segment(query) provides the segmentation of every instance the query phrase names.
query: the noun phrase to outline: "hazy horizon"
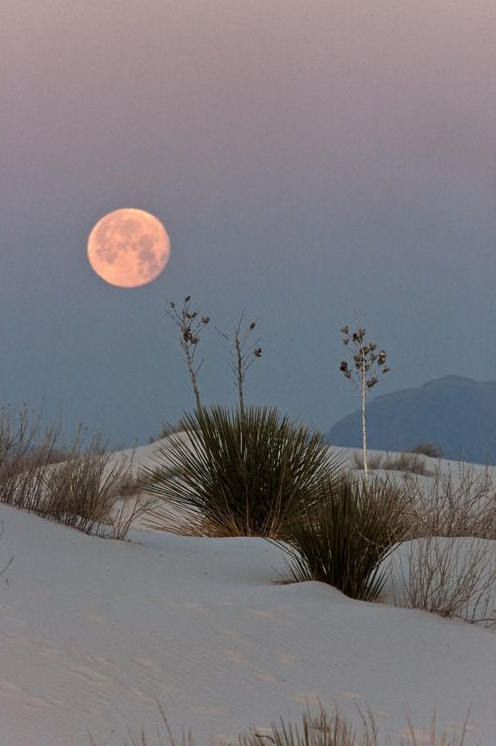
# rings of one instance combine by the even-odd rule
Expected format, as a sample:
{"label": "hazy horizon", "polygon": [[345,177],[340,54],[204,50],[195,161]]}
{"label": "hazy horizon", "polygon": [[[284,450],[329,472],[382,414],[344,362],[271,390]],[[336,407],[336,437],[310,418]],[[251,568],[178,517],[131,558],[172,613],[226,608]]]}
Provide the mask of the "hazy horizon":
{"label": "hazy horizon", "polygon": [[[264,353],[246,376],[247,401],[269,404],[324,431],[358,406],[356,394],[337,370],[343,352],[339,330],[358,310],[370,336],[387,349],[392,370],[374,390],[374,396],[418,385],[447,374],[495,381],[496,166],[496,6],[488,0],[410,0],[393,4],[385,0],[310,0],[304,3],[281,0],[142,0],[66,3],[55,0],[20,0],[4,8],[0,35],[2,63],[0,151],[2,182],[0,213],[2,260],[0,301],[3,405],[41,407],[47,420],[62,419],[70,432],[78,422],[103,430],[115,445],[146,442],[164,421],[173,421],[194,404],[175,329],[164,313],[167,302],[191,294],[213,323],[204,336],[200,388],[206,402],[235,404],[235,389],[228,369],[226,344],[213,327],[232,332],[241,312],[258,321],[258,337]],[[151,212],[163,222],[171,238],[170,261],[162,275],[151,284],[132,290],[109,286],[94,274],[86,260],[86,241],[91,228],[107,211],[131,206]]]}

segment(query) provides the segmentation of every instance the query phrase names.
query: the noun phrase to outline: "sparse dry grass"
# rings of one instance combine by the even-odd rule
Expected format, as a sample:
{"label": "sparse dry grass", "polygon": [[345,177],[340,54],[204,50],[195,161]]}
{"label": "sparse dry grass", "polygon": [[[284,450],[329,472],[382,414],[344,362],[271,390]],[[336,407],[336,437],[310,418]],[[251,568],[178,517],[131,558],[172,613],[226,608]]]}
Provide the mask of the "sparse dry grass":
{"label": "sparse dry grass", "polygon": [[402,453],[395,455],[387,455],[383,460],[381,468],[385,470],[398,471],[408,474],[430,475],[431,473],[427,468],[421,455],[409,453]]}
{"label": "sparse dry grass", "polygon": [[0,501],[18,508],[34,509],[42,503],[44,494],[43,473],[52,461],[52,456],[59,433],[58,428],[50,428],[42,433],[38,415],[31,414],[24,407],[18,414],[14,413],[9,409],[3,409],[0,413]]}
{"label": "sparse dry grass", "polygon": [[308,709],[303,715],[299,724],[285,722],[282,718],[277,724],[273,723],[270,729],[262,735],[255,728],[248,736],[240,735],[239,746],[262,746],[270,743],[276,746],[463,746],[465,739],[468,722],[468,715],[459,733],[453,736],[437,728],[435,713],[432,717],[429,730],[419,736],[408,717],[407,722],[408,735],[400,739],[381,738],[374,716],[370,710],[364,712],[358,708],[361,722],[360,727],[354,727],[350,720],[340,714],[337,709],[331,715],[322,706],[315,713]]}
{"label": "sparse dry grass", "polygon": [[124,540],[135,521],[143,515],[149,513],[154,502],[153,499],[144,500],[138,495],[133,499],[124,501],[116,507],[114,506],[111,513],[110,524],[110,528],[105,535],[117,540]]}
{"label": "sparse dry grass", "polygon": [[470,622],[477,622],[489,625],[496,623],[496,611],[493,607],[496,596],[496,548],[485,539],[496,539],[496,494],[490,467],[480,470],[469,464],[460,463],[456,468],[445,471],[438,465],[431,479],[427,480],[412,474],[406,474],[403,482],[408,505],[411,543],[398,551],[393,559],[396,563],[397,587],[394,592],[394,601],[396,605],[422,609],[448,617],[458,617]]}
{"label": "sparse dry grass", "polygon": [[430,482],[421,481],[413,475],[407,475],[404,481],[405,492],[410,506],[411,537],[437,536],[456,537],[468,536],[489,539],[496,539],[496,491],[490,467],[478,471],[472,464],[460,463],[454,472],[451,468],[444,473],[438,465]]}
{"label": "sparse dry grass", "polygon": [[[25,408],[17,414],[5,409],[0,415],[0,502],[35,513],[87,533],[124,539],[134,518],[145,509],[145,504],[138,502],[112,514],[112,510],[117,499],[129,483],[129,474],[126,462],[116,463],[98,437],[93,438],[84,449],[77,437],[70,449],[61,450],[56,446],[60,430],[55,427],[42,430],[39,423],[39,417],[32,415]],[[66,459],[61,462],[57,461],[62,455]]]}
{"label": "sparse dry grass", "polygon": [[[430,475],[431,473],[427,468],[421,455],[414,453],[386,454],[376,453],[368,456],[368,466],[369,470],[375,470],[398,471],[413,474]],[[353,452],[353,458],[355,469],[364,470],[363,456],[359,452]]]}
{"label": "sparse dry grass", "polygon": [[427,537],[402,546],[392,560],[393,576],[399,579],[393,585],[394,604],[398,606],[421,609],[447,617],[457,617],[473,623],[482,623],[487,626],[496,624],[496,609],[492,607],[496,598],[496,549],[492,543],[474,538],[462,541],[458,538]]}
{"label": "sparse dry grass", "polygon": [[[85,533],[104,536],[113,534],[108,527],[112,522],[110,516],[120,490],[126,467],[124,463],[112,463],[112,456],[100,447],[96,448],[95,443],[83,452],[77,447],[66,461],[50,469],[44,470],[44,495],[42,503],[36,511]],[[122,526],[118,529],[121,537],[126,520],[122,514]]]}
{"label": "sparse dry grass", "polygon": [[[432,716],[429,729],[421,734],[415,729],[411,720],[407,717],[407,735],[397,739],[381,737],[374,717],[370,709],[365,713],[358,709],[360,726],[354,726],[350,720],[339,713],[337,709],[331,714],[321,706],[315,713],[308,709],[302,714],[301,721],[297,723],[281,719],[266,729],[252,728],[250,732],[241,735],[225,746],[410,746],[464,746],[468,724],[468,714],[458,734],[451,735],[437,727],[435,712]],[[160,707],[163,724],[163,734],[157,734],[157,738],[152,741],[143,729],[137,737],[130,736],[123,746],[196,746],[192,733],[183,734],[179,741],[174,735],[164,712]],[[91,746],[97,746],[96,741],[90,736]]]}
{"label": "sparse dry grass", "polygon": [[[368,465],[368,470],[378,470],[382,468],[382,462],[384,457],[382,453],[368,453],[367,459]],[[361,470],[364,470],[364,463],[363,454],[354,450],[353,455],[353,460],[354,468]]]}

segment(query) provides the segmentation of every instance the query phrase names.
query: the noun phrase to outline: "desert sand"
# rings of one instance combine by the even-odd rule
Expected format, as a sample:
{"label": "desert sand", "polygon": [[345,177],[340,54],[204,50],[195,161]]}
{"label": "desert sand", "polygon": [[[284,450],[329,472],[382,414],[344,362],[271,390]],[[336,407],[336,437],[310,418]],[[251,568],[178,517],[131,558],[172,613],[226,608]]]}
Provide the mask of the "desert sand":
{"label": "desert sand", "polygon": [[[287,563],[283,550],[262,539],[186,537],[140,529],[131,530],[125,542],[88,536],[39,517],[0,504],[0,568],[13,556],[13,561],[0,578],[0,741],[3,746],[89,746],[91,736],[98,746],[121,746],[144,727],[151,744],[157,743],[161,705],[175,734],[191,729],[197,744],[233,744],[238,733],[254,726],[262,733],[281,717],[297,720],[306,707],[319,702],[360,722],[357,707],[372,712],[382,735],[397,737],[406,734],[406,715],[411,719],[420,743],[435,709],[438,725],[449,733],[460,728],[470,708],[466,745],[496,743],[496,633],[486,628],[416,610],[355,601],[323,583],[280,584]],[[150,461],[156,444],[138,449],[134,455],[134,467]]]}

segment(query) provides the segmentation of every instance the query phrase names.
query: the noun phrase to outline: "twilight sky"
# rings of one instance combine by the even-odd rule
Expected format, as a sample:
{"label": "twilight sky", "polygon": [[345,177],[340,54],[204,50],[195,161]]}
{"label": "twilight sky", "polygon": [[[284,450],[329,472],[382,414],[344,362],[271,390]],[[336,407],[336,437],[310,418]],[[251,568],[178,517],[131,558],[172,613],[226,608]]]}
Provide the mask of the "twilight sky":
{"label": "twilight sky", "polygon": [[[193,402],[175,329],[163,312],[168,300],[191,294],[220,330],[232,331],[241,312],[257,320],[264,355],[246,376],[247,401],[271,404],[324,431],[359,404],[356,393],[337,370],[343,350],[338,329],[358,311],[371,336],[388,350],[392,371],[374,390],[375,395],[420,384],[447,373],[496,380],[496,5],[493,0],[118,0],[17,0],[4,4],[0,26],[0,231],[1,253],[0,296],[1,404],[40,406],[47,421],[62,419],[69,432],[80,421],[91,429],[102,428],[114,445],[143,443],[166,421],[175,421]],[[92,227],[106,212],[131,206],[152,212],[165,224],[171,239],[171,257],[163,274],[149,286],[122,290],[104,283],[88,266],[85,243]],[[235,403],[225,341],[209,326],[204,335],[200,389],[206,402]]]}

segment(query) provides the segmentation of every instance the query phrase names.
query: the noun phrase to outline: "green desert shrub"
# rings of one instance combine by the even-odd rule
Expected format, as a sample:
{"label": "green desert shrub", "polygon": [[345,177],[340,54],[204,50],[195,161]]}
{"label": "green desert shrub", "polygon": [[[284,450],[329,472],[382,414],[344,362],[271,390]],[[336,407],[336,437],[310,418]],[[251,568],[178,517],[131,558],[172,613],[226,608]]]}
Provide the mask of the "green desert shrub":
{"label": "green desert shrub", "polygon": [[378,597],[385,581],[385,572],[378,569],[379,565],[390,553],[395,545],[407,536],[409,526],[405,500],[402,490],[387,480],[370,477],[366,479],[346,475],[338,480],[325,480],[319,498],[307,511],[304,520],[292,523],[285,542],[278,542],[289,554],[288,568],[291,580],[296,582],[314,580],[330,584],[352,598],[370,601]]}
{"label": "green desert shrub", "polygon": [[[186,415],[182,423],[185,432],[172,434],[155,455],[155,466],[146,470],[143,485],[146,490],[180,511],[182,527],[189,524],[189,531],[221,536],[280,536],[287,521],[298,515],[315,501],[319,485],[325,476],[332,481],[342,462],[341,456],[332,456],[322,436],[279,415],[276,409],[261,407],[246,408],[244,414],[220,407],[202,409]],[[168,525],[162,527],[171,530],[188,530]]]}

